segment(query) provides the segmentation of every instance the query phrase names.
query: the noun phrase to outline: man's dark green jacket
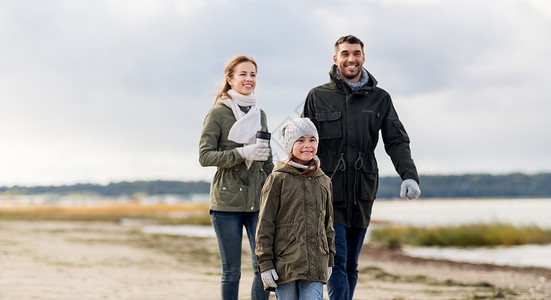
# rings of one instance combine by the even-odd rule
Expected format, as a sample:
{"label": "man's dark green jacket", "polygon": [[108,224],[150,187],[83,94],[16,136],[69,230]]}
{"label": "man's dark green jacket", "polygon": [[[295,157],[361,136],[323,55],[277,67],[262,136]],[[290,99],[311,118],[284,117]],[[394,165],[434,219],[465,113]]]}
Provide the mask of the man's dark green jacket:
{"label": "man's dark green jacket", "polygon": [[[393,106],[390,95],[382,89],[377,87],[377,81],[370,73],[368,83],[355,92],[338,76],[335,64],[330,71],[330,82],[314,88],[309,92],[304,107],[303,116],[311,119],[318,129],[320,138],[318,152],[323,171],[333,180],[334,223],[350,227],[367,228],[370,222],[372,206],[378,189],[378,168],[374,153],[380,132],[383,140],[386,152],[390,156],[395,168],[402,180],[409,179],[419,180],[416,168],[412,159],[409,145],[410,140]],[[400,187],[396,187],[398,195]]]}

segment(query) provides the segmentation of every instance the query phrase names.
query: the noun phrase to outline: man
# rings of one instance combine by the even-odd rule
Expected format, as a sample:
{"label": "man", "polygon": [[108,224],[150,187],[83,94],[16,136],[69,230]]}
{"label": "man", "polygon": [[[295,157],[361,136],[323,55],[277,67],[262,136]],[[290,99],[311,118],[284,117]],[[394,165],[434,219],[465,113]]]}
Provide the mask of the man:
{"label": "man", "polygon": [[418,174],[410,153],[409,138],[394,108],[389,94],[378,86],[375,78],[362,67],[365,60],[364,45],[356,36],[349,35],[340,38],[335,44],[334,64],[330,71],[330,82],[314,88],[309,92],[304,107],[303,116],[311,119],[318,129],[320,139],[318,153],[323,171],[332,178],[336,253],[333,272],[328,284],[329,299],[352,299],[358,276],[358,258],[370,220],[372,206],[376,196],[378,185],[378,168],[374,154],[380,131],[385,148],[402,180],[400,195],[409,199],[416,199],[420,194]]}

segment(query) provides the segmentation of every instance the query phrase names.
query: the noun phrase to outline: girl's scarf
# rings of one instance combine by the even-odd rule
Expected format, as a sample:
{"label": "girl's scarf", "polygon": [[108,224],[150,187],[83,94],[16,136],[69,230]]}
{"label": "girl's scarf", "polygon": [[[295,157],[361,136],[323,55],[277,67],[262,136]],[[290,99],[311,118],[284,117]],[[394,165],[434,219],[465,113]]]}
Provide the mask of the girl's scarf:
{"label": "girl's scarf", "polygon": [[[256,105],[257,101],[254,92],[249,95],[243,95],[231,89],[226,92],[231,98],[220,99],[219,102],[221,102],[231,109],[236,120],[229,132],[228,139],[237,143],[244,144],[254,144],[257,131],[261,130],[261,115],[260,108]],[[239,106],[245,106],[243,107],[251,106],[250,110],[246,113],[241,110]]]}
{"label": "girl's scarf", "polygon": [[[288,164],[294,167],[306,170],[307,169],[314,169],[314,166],[303,165],[295,162],[293,160],[289,160]],[[318,168],[319,168],[320,162],[320,161],[316,154],[313,159],[314,159]]]}

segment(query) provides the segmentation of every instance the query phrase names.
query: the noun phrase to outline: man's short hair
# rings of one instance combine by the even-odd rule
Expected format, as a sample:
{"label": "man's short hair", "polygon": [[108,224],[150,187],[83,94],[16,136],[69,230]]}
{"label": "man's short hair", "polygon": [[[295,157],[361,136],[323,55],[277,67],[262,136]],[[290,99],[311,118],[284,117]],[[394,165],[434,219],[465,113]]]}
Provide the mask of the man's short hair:
{"label": "man's short hair", "polygon": [[343,36],[338,39],[335,44],[335,51],[337,54],[339,46],[339,45],[346,42],[346,43],[355,44],[360,44],[363,53],[364,49],[364,45],[362,41],[358,38],[352,35],[345,35],[347,36]]}

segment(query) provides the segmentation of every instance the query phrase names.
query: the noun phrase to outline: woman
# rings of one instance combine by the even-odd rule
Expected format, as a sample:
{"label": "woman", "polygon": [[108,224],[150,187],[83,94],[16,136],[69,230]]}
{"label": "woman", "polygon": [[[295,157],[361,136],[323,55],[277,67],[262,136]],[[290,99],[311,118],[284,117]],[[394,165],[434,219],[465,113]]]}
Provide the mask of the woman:
{"label": "woman", "polygon": [[256,104],[255,90],[257,66],[252,58],[245,56],[236,56],[226,64],[224,86],[216,97],[214,105],[205,118],[199,146],[199,158],[201,166],[217,166],[217,171],[211,184],[210,199],[210,210],[211,220],[217,236],[222,266],[221,291],[223,299],[237,299],[241,272],[241,252],[243,225],[247,232],[252,255],[253,269],[255,274],[250,299],[268,299],[269,293],[264,290],[254,253],[256,228],[260,203],[260,193],[267,176],[273,169],[272,157],[270,147],[263,143],[255,143],[256,131],[268,131],[266,115]]}

